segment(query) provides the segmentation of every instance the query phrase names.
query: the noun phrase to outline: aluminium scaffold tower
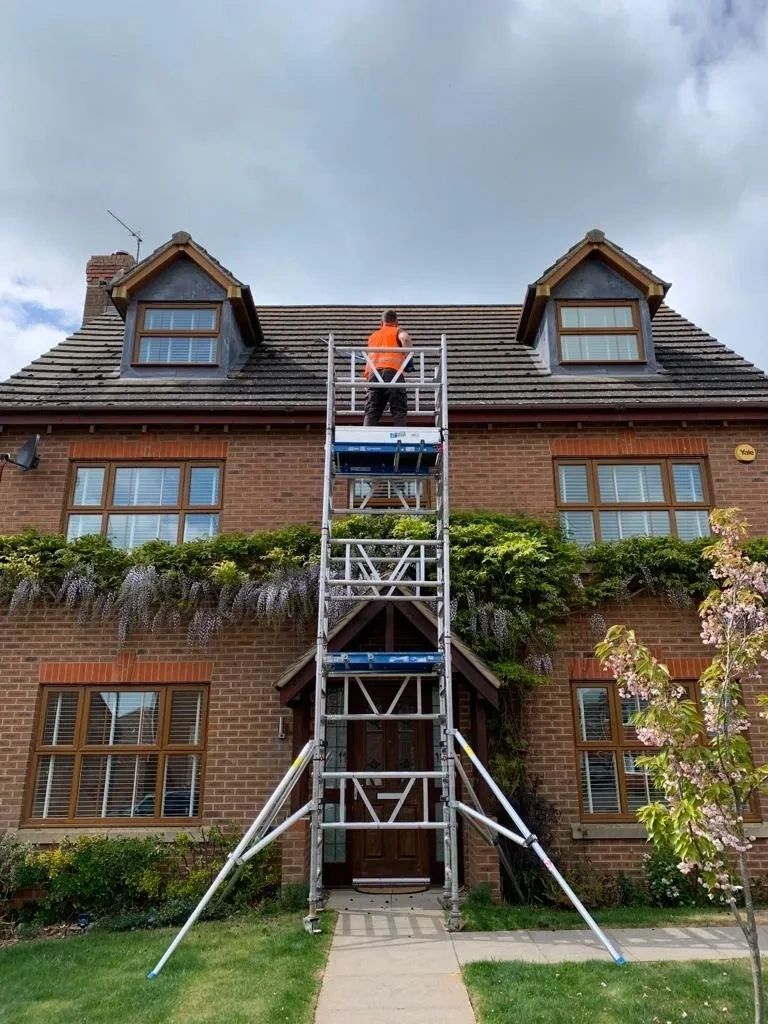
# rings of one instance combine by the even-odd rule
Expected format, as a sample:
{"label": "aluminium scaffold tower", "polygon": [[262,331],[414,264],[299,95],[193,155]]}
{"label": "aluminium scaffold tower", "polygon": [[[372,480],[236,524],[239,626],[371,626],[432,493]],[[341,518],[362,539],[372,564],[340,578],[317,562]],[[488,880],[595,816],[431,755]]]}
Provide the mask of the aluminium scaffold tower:
{"label": "aluminium scaffold tower", "polygon": [[[327,395],[313,733],[182,928],[148,977],[155,978],[223,883],[225,897],[249,860],[302,818],[310,818],[309,910],[303,924],[314,933],[326,898],[323,876],[324,837],[332,831],[417,829],[442,834],[443,897],[451,928],[459,927],[458,814],[497,850],[505,870],[510,870],[499,837],[532,851],[549,871],[618,965],[625,961],[587,911],[454,724],[454,698],[451,668],[451,630],[447,341],[413,347],[392,380],[384,380],[374,362],[378,350],[336,342],[330,334],[327,355]],[[429,722],[435,734],[435,763],[430,771],[408,768],[355,770],[328,760],[328,731],[354,722]],[[340,617],[363,602],[417,602],[428,605],[437,621],[434,649],[375,651],[330,650],[328,635]],[[404,389],[410,397],[410,409],[426,427],[360,427],[336,423],[363,412],[362,393],[371,388]],[[499,823],[484,808],[458,753],[463,753],[511,820],[515,830]],[[311,798],[287,818],[280,815],[304,772],[312,769]],[[401,526],[384,539],[373,525],[379,515],[402,515]],[[375,802],[366,783],[373,781],[395,791],[377,791]],[[335,792],[333,803],[326,801],[326,790]],[[365,516],[372,525],[360,531]]]}

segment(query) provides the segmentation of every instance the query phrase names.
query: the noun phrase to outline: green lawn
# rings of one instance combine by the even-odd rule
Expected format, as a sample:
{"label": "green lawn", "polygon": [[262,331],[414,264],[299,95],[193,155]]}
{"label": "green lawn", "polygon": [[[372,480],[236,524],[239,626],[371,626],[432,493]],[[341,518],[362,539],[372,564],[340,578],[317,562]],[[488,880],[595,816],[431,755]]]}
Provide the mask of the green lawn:
{"label": "green lawn", "polygon": [[[532,907],[473,903],[471,898],[462,906],[462,917],[466,931],[526,930],[537,929],[561,930],[587,927],[580,915],[575,911],[546,907],[540,909]],[[607,928],[629,927],[692,926],[718,925],[723,926],[737,925],[729,909],[703,907],[685,908],[659,908],[639,906],[627,907],[605,908],[593,911],[593,915],[600,925]],[[762,923],[768,923],[768,911],[758,911],[758,920]]]}
{"label": "green lawn", "polygon": [[726,1021],[744,1023],[752,1020],[752,985],[748,962],[735,960],[637,964],[620,967],[601,962],[546,965],[515,962],[469,964],[463,971],[479,1024],[655,1024],[722,1024]]}
{"label": "green lawn", "polygon": [[59,1021],[71,1024],[189,1024],[310,1024],[334,923],[334,915],[323,915],[323,935],[313,937],[304,932],[298,914],[271,918],[252,916],[196,925],[155,981],[145,978],[174,936],[176,929],[122,933],[94,933],[81,937],[23,942],[0,950],[0,1021],[15,1024],[40,1024]]}

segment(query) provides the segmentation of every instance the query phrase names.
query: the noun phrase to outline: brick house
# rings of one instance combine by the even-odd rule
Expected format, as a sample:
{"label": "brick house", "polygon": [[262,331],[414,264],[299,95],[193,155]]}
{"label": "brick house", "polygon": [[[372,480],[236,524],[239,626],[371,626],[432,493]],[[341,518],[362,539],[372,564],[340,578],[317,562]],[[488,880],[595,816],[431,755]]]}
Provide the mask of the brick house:
{"label": "brick house", "polygon": [[[0,484],[3,534],[34,528],[75,537],[100,531],[124,548],[158,537],[172,543],[222,532],[248,532],[320,519],[325,405],[325,336],[330,331],[354,344],[376,327],[380,310],[372,307],[268,307],[183,231],[138,264],[126,253],[93,257],[88,263],[83,327],[0,387],[1,448],[13,452],[32,434],[41,434],[39,469],[23,474],[8,466]],[[449,348],[453,509],[525,513],[557,522],[580,541],[673,533],[687,540],[705,534],[710,507],[739,505],[758,534],[768,534],[768,377],[664,304],[669,285],[597,231],[590,232],[529,287],[522,305],[400,307],[401,320],[418,344],[446,331]],[[0,634],[0,827],[39,844],[81,831],[175,833],[215,823],[250,820],[309,733],[314,633],[256,625],[227,632],[201,654],[189,647],[184,632],[148,634],[118,644],[113,623],[79,625],[62,606],[4,620]],[[610,869],[635,867],[644,849],[632,810],[647,800],[647,779],[636,767],[622,708],[592,659],[593,638],[585,613],[562,626],[551,681],[528,708],[529,766],[560,813],[557,847],[569,859],[585,857]],[[356,874],[440,873],[434,836],[405,832],[394,845],[370,846],[356,833],[326,843],[327,881],[344,885]],[[704,664],[695,614],[646,595],[633,601],[632,621],[683,683],[696,678]],[[435,624],[421,606],[367,604],[338,623],[336,641],[366,649],[422,646]],[[487,722],[498,703],[499,680],[463,643],[455,646],[460,721],[483,756]],[[356,768],[376,743],[405,744],[419,767],[431,767],[432,742],[387,722],[385,737],[368,735],[357,722],[335,740]],[[463,881],[499,880],[494,857],[469,832],[463,837]],[[306,836],[299,828],[282,843],[284,879],[305,877]],[[751,735],[758,757],[768,756],[766,725],[758,720]],[[758,453],[752,462],[737,461],[734,450],[747,443]],[[627,619],[627,609],[606,608],[604,617]]]}

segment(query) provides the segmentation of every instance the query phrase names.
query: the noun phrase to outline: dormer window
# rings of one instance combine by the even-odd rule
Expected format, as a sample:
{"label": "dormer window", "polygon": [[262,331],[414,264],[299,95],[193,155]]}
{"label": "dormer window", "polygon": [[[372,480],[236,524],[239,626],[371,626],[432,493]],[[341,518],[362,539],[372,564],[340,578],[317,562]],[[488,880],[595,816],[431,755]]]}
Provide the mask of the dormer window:
{"label": "dormer window", "polygon": [[562,364],[577,363],[636,363],[645,362],[636,302],[597,302],[593,300],[587,303],[557,302],[557,317],[560,360]]}
{"label": "dormer window", "polygon": [[220,304],[195,304],[139,303],[136,335],[132,363],[141,366],[173,365],[178,366],[218,365],[219,357]]}

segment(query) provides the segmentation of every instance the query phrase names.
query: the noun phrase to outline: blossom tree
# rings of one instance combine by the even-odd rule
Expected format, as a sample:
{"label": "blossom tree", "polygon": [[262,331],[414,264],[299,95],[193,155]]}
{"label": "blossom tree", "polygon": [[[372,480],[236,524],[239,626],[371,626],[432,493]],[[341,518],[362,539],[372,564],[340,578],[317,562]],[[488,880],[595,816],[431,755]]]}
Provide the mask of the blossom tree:
{"label": "blossom tree", "polygon": [[[768,565],[750,559],[743,550],[748,526],[737,509],[712,512],[711,523],[715,539],[706,552],[715,586],[700,606],[701,640],[715,651],[711,662],[699,679],[700,707],[686,697],[685,691],[671,680],[668,670],[637,639],[634,631],[620,624],[610,628],[595,652],[615,678],[622,696],[640,698],[641,710],[633,717],[639,741],[656,750],[640,759],[665,800],[643,806],[637,814],[654,841],[670,845],[678,859],[681,872],[696,874],[711,899],[727,901],[748,943],[752,969],[756,1024],[765,1024],[759,943],[750,883],[748,853],[755,838],[749,835],[748,818],[758,794],[768,789],[768,764],[755,765],[747,738],[749,715],[742,696],[743,684],[760,678],[760,667],[768,658]],[[758,697],[758,706],[768,707],[768,697]]]}

